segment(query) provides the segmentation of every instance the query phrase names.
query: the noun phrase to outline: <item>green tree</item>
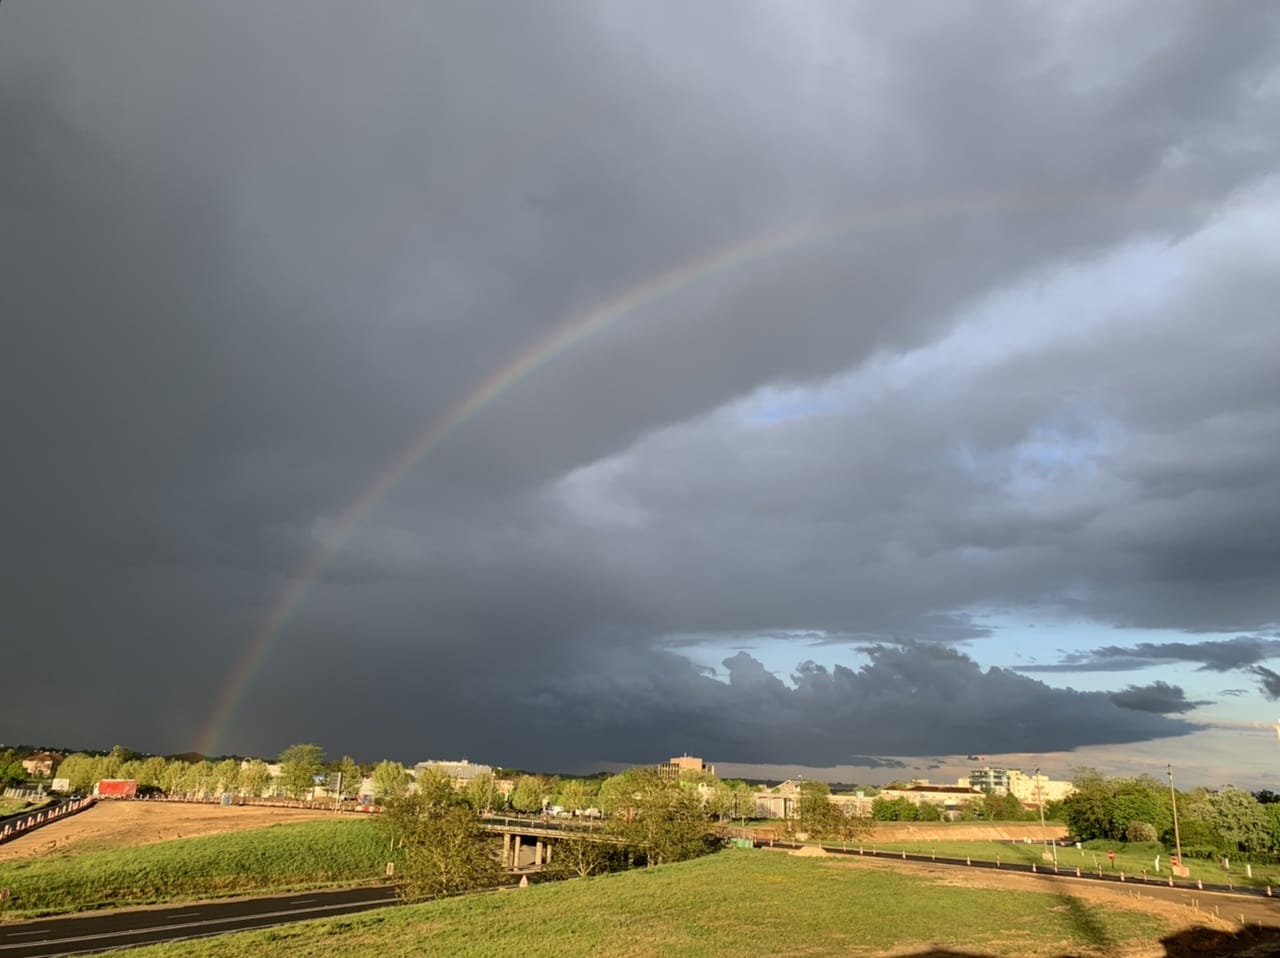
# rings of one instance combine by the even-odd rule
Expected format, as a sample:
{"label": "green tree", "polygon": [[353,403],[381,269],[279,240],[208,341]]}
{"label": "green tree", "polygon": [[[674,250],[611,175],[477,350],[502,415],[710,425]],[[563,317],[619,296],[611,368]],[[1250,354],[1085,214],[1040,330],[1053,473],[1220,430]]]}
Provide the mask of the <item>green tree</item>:
{"label": "green tree", "polygon": [[580,779],[568,779],[563,781],[555,802],[569,812],[579,812],[591,806],[595,796],[595,790],[590,783]]}
{"label": "green tree", "polygon": [[281,767],[280,783],[288,796],[301,799],[309,797],[314,786],[314,778],[323,772],[324,764],[324,751],[320,746],[312,744],[295,744],[284,750],[279,757],[279,763]]}
{"label": "green tree", "polygon": [[168,795],[179,795],[182,791],[182,787],[189,764],[178,758],[167,763],[161,775],[160,786]]}
{"label": "green tree", "polygon": [[501,877],[501,870],[490,839],[471,810],[461,806],[454,806],[421,818],[405,846],[405,857],[400,871],[399,892],[405,900],[413,901],[497,885]]}
{"label": "green tree", "polygon": [[633,770],[629,770],[607,777],[600,785],[597,796],[598,806],[605,815],[625,814],[627,808],[635,803],[634,795],[637,789]]}
{"label": "green tree", "polygon": [[1210,796],[1214,828],[1224,841],[1229,851],[1257,852],[1265,850],[1269,843],[1269,818],[1252,793],[1229,786]]}
{"label": "green tree", "polygon": [[235,793],[239,787],[241,767],[239,762],[234,759],[229,758],[221,761],[214,766],[212,775],[213,791],[218,794]]}
{"label": "green tree", "polygon": [[467,783],[463,791],[463,801],[478,815],[484,814],[492,808],[495,791],[494,779],[491,773],[481,772],[472,777]]}
{"label": "green tree", "polygon": [[215,787],[214,765],[206,760],[202,760],[187,767],[182,780],[182,790],[187,796],[202,797],[212,793]]}
{"label": "green tree", "polygon": [[161,756],[150,756],[143,761],[138,777],[139,785],[153,787],[161,787],[163,774],[167,764],[166,760]]}
{"label": "green tree", "polygon": [[375,801],[382,803],[403,797],[412,779],[407,770],[398,762],[385,760],[378,763],[374,768],[371,776]]}
{"label": "green tree", "polygon": [[416,784],[416,792],[428,810],[442,810],[458,803],[461,799],[453,787],[451,779],[442,771],[436,768],[427,768],[418,773]]}
{"label": "green tree", "polygon": [[548,868],[549,874],[583,878],[609,870],[620,856],[618,846],[596,840],[591,834],[569,832],[555,842],[555,853]]}
{"label": "green tree", "polygon": [[1125,841],[1133,843],[1150,843],[1158,841],[1159,833],[1154,826],[1147,822],[1134,820],[1130,822],[1125,835]]}
{"label": "green tree", "polygon": [[511,797],[511,804],[516,810],[527,813],[534,813],[542,810],[546,796],[543,784],[536,776],[524,775],[519,778]]}
{"label": "green tree", "polygon": [[840,814],[830,801],[830,788],[825,782],[810,780],[801,783],[800,794],[798,819],[800,830],[820,838],[834,831],[836,817]]}
{"label": "green tree", "polygon": [[339,761],[333,764],[331,772],[341,775],[340,793],[343,798],[352,799],[359,791],[363,778],[359,765],[349,756],[344,755]]}
{"label": "green tree", "polygon": [[1112,818],[1112,798],[1114,790],[1110,782],[1094,769],[1080,767],[1073,775],[1074,792],[1062,802],[1062,817],[1072,837],[1079,841],[1116,837],[1111,834]]}
{"label": "green tree", "polygon": [[653,769],[633,770],[635,807],[631,821],[619,821],[614,825],[615,832],[638,851],[648,865],[685,860],[701,854],[709,848],[709,829],[701,804],[696,796],[678,784],[665,781]]}
{"label": "green tree", "polygon": [[252,759],[242,767],[239,780],[241,794],[250,797],[261,797],[267,790],[271,784],[271,776],[268,764],[260,759]]}
{"label": "green tree", "polygon": [[1110,820],[1107,837],[1124,841],[1130,824],[1136,821],[1150,823],[1158,834],[1172,827],[1172,811],[1167,787],[1147,776],[1137,779],[1119,779],[1111,782],[1110,809]]}

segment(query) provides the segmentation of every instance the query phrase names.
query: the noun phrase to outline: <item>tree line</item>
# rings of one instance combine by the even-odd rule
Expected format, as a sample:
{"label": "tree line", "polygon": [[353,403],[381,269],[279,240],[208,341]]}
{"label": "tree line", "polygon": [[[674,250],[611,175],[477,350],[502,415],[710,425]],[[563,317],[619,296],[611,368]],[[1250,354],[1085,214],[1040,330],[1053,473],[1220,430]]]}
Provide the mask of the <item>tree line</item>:
{"label": "tree line", "polygon": [[[1215,859],[1225,856],[1234,858],[1280,853],[1280,797],[1267,789],[1254,793],[1229,786],[1221,789],[1198,788],[1171,793],[1169,785],[1148,775],[1131,778],[1107,778],[1092,769],[1078,769],[1072,779],[1077,790],[1062,803],[1061,818],[1076,841],[1102,839],[1119,842],[1159,842],[1172,849],[1179,839],[1184,857]],[[1177,813],[1177,835],[1174,829],[1175,800]]]}

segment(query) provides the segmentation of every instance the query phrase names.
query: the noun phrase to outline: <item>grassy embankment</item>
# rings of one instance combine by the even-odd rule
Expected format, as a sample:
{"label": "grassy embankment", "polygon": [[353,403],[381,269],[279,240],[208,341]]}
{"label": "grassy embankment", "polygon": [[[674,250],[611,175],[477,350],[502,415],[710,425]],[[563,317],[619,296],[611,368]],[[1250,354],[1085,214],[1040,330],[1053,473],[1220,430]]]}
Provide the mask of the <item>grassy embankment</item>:
{"label": "grassy embankment", "polygon": [[0,798],[0,817],[4,817],[25,812],[35,811],[50,804],[53,800],[49,798],[37,799],[16,799]]}
{"label": "grassy embankment", "polygon": [[810,956],[897,953],[936,947],[996,955],[1112,954],[1132,943],[1154,944],[1168,929],[1161,919],[1114,905],[1103,908],[1064,894],[957,887],[932,878],[844,860],[801,858],[774,852],[730,850],[691,862],[573,882],[547,884],[227,936],[141,949],[138,958],[228,958],[275,953],[314,958],[402,955],[481,957],[503,954],[553,958],[617,958],[677,954],[690,957],[781,952]]}
{"label": "grassy embankment", "polygon": [[383,874],[387,857],[386,843],[368,820],[281,824],[226,834],[162,842],[133,848],[0,863],[0,888],[11,888],[12,899],[0,907],[0,916],[11,918],[113,906],[125,906],[272,891],[282,891],[375,879]]}
{"label": "grassy embankment", "polygon": [[[1108,843],[1094,840],[1078,851],[1074,845],[1057,848],[1059,868],[1096,873],[1100,866],[1105,874],[1123,872],[1140,880],[1144,870],[1151,880],[1167,881],[1169,877],[1169,851],[1157,843]],[[1028,864],[1047,867],[1042,857],[1045,848],[1039,843],[1026,844],[995,841],[897,841],[878,842],[868,839],[862,845],[868,854],[873,847],[880,853],[898,851],[958,859],[969,857],[975,860]],[[1246,878],[1244,864],[1233,864],[1229,873],[1215,863],[1203,860],[1188,859],[1186,863],[1190,871],[1189,880],[1201,880],[1206,883],[1261,887],[1270,883],[1280,889],[1280,866],[1254,864],[1252,879]],[[1117,855],[1113,866],[1108,859],[1107,850],[1114,850]],[[1155,872],[1155,856],[1160,855],[1160,873]]]}

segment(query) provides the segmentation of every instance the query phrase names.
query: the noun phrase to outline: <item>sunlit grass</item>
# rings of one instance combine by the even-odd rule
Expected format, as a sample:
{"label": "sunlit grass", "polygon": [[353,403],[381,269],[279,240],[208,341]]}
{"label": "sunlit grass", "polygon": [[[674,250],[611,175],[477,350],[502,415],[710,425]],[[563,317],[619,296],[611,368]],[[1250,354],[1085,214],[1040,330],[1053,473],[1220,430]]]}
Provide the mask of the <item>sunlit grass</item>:
{"label": "sunlit grass", "polygon": [[8,918],[36,914],[280,890],[373,879],[383,874],[386,858],[385,842],[366,819],[282,824],[224,834],[176,840],[126,849],[82,853],[74,856],[39,858],[0,863],[0,888],[10,888],[12,897],[0,913]]}
{"label": "sunlit grass", "polygon": [[[1170,876],[1168,852],[1153,844],[1144,843],[1136,848],[1123,842],[1094,842],[1079,850],[1073,845],[1056,848],[1059,870],[1096,874],[1100,867],[1104,875],[1117,875],[1121,872],[1140,881],[1145,873],[1150,881],[1167,881]],[[1030,844],[995,841],[893,841],[879,842],[868,839],[860,845],[866,854],[898,851],[956,859],[971,858],[976,861],[1001,862],[1024,865],[1033,863],[1042,868],[1052,868],[1052,863],[1043,860],[1044,846],[1037,841]],[[1270,883],[1280,888],[1280,865],[1253,865],[1253,879],[1246,878],[1244,864],[1233,864],[1229,873],[1215,863],[1198,859],[1188,859],[1185,863],[1190,871],[1190,877],[1179,881],[1198,879],[1206,883],[1262,886]],[[1155,871],[1155,855],[1160,854],[1160,872]],[[1114,864],[1108,859],[1107,850],[1116,852]],[[860,843],[852,842],[848,847],[857,848]]]}
{"label": "sunlit grass", "polygon": [[276,953],[317,958],[400,955],[483,957],[505,954],[552,958],[678,955],[694,958],[739,954],[868,955],[940,948],[995,955],[1111,954],[1134,941],[1153,944],[1166,929],[1159,919],[1113,905],[1103,909],[1062,893],[961,888],[939,880],[845,860],[801,858],[776,852],[731,850],[691,862],[591,879],[474,896],[139,950],[136,954],[150,958],[193,956],[224,958]]}

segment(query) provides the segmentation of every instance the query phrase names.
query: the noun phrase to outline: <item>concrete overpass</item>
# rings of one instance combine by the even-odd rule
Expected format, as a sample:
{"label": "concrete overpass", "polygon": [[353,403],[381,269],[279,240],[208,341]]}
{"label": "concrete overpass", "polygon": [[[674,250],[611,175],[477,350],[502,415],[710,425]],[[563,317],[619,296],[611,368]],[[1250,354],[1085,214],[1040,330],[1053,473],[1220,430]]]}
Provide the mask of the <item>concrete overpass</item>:
{"label": "concrete overpass", "polygon": [[516,871],[529,867],[540,868],[551,861],[553,843],[568,837],[622,846],[627,842],[607,832],[602,822],[588,822],[500,816],[484,816],[482,820],[482,829],[503,836],[502,867]]}

